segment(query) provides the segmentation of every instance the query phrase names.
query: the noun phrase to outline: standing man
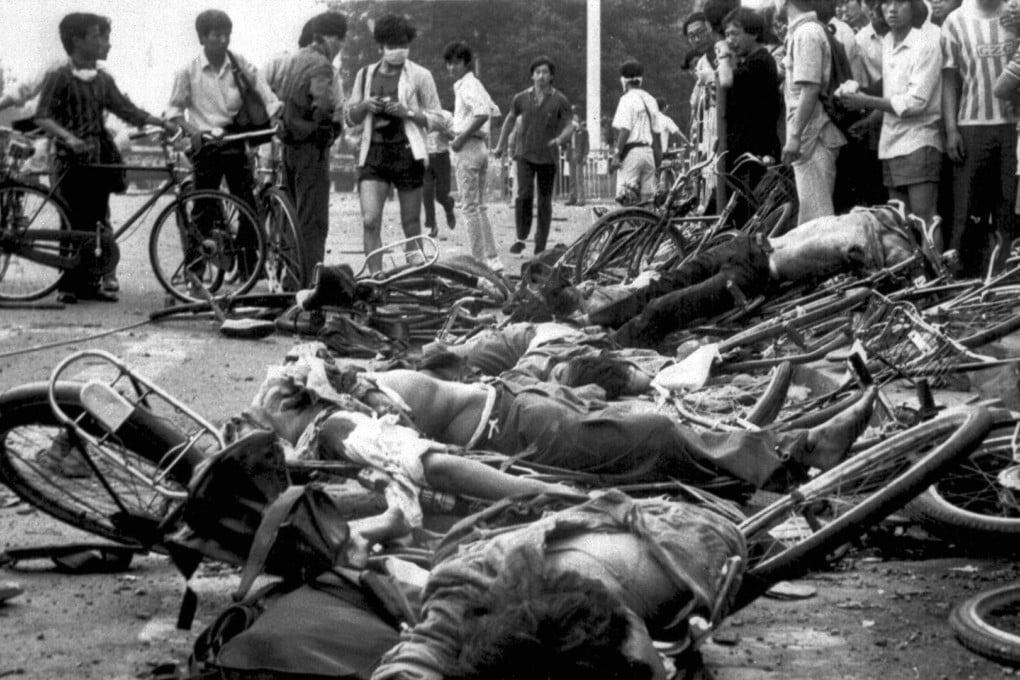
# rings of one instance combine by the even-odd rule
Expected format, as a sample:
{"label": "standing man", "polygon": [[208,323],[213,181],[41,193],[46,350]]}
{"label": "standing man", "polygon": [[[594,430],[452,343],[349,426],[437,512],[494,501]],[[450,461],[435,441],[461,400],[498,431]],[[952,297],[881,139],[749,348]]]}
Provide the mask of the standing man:
{"label": "standing man", "polygon": [[452,136],[451,129],[453,122],[453,114],[445,109],[429,116],[429,130],[426,140],[429,161],[427,166],[423,183],[423,199],[425,218],[424,227],[429,230],[429,236],[434,239],[439,237],[435,206],[436,202],[444,209],[446,223],[449,229],[454,229],[456,224],[454,208],[455,202],[450,194],[451,186],[451,158],[449,142]]}
{"label": "standing man", "polygon": [[473,71],[473,52],[465,42],[453,42],[445,46],[443,55],[447,70],[454,80],[455,106],[450,147],[455,155],[456,177],[465,215],[472,256],[486,263],[492,271],[501,272],[503,267],[497,252],[485,202],[490,118],[501,113]]}
{"label": "standing man", "polygon": [[510,109],[502,127],[498,144],[493,154],[499,159],[505,152],[508,137],[519,117],[521,121],[517,144],[519,155],[517,166],[517,197],[515,203],[515,222],[517,239],[510,249],[511,254],[519,255],[523,253],[531,229],[532,213],[537,185],[537,221],[534,250],[536,255],[545,250],[552,218],[552,200],[558,157],[558,148],[568,140],[573,129],[570,103],[566,97],[552,85],[556,67],[548,56],[539,56],[530,63],[530,70],[533,86],[515,95]]}
{"label": "standing man", "polygon": [[[109,194],[124,191],[124,180],[119,171],[90,168],[89,164],[123,163],[120,154],[104,124],[106,112],[112,112],[126,122],[139,126],[147,124],[160,125],[171,131],[175,128],[134,105],[117,87],[113,78],[106,71],[97,69],[97,61],[106,59],[110,48],[111,23],[108,18],[94,14],[74,13],[64,16],[59,25],[60,40],[70,59],[67,63],[47,73],[43,82],[34,122],[57,141],[54,176],[62,177],[54,193],[68,208],[72,227],[77,230],[94,231],[99,223],[104,224],[102,239],[108,238]],[[101,289],[100,282],[83,260],[81,268],[63,273],[58,288],[58,302],[75,304],[79,298],[113,302],[118,299],[115,291]]]}
{"label": "standing man", "polygon": [[585,121],[578,115],[575,105],[574,110],[574,131],[571,138],[570,147],[570,155],[571,191],[565,205],[585,206],[585,184],[586,160],[590,150],[590,140]]}
{"label": "standing man", "polygon": [[[363,126],[358,159],[358,185],[364,229],[363,243],[366,255],[382,247],[381,229],[383,208],[391,187],[396,189],[403,232],[406,238],[418,236],[421,230],[422,189],[427,159],[426,133],[429,115],[442,110],[433,76],[429,70],[408,59],[409,47],[418,30],[405,18],[394,14],[387,14],[376,20],[372,34],[382,56],[379,61],[362,67],[357,73],[347,107],[347,117],[350,123]],[[369,270],[375,273],[382,269],[382,257],[377,255],[368,259]]]}
{"label": "standing man", "polygon": [[[253,164],[245,142],[217,143],[217,139],[229,131],[242,105],[242,99],[234,69],[234,63],[262,99],[270,116],[276,116],[282,106],[258,70],[242,56],[228,52],[233,24],[227,14],[219,10],[205,10],[196,17],[195,29],[203,51],[177,71],[167,112],[168,118],[182,127],[191,138],[191,159],[195,189],[218,189],[224,178],[231,193],[255,209]],[[252,253],[254,238],[241,233],[237,240],[252,261],[258,254]],[[193,261],[192,254],[199,244],[187,244],[187,261]],[[247,261],[237,264],[243,273],[247,273]],[[247,229],[255,229],[256,225],[247,225]],[[194,271],[199,277],[204,272]]]}
{"label": "standing man", "polygon": [[614,115],[612,127],[618,131],[610,163],[611,169],[618,169],[617,176],[616,200],[625,206],[651,198],[655,191],[655,182],[656,171],[661,161],[661,143],[658,105],[653,97],[642,89],[643,66],[634,60],[623,63],[620,69],[620,81],[624,91]]}
{"label": "standing man", "polygon": [[946,18],[942,26],[943,74],[943,117],[946,133],[946,152],[954,165],[953,188],[954,205],[948,247],[958,251],[964,276],[976,276],[984,272],[993,246],[989,241],[990,233],[976,233],[968,218],[973,215],[984,221],[990,216],[994,233],[1003,245],[996,267],[1003,265],[1008,254],[1015,221],[1013,212],[1016,190],[1017,115],[1008,101],[994,96],[993,84],[1004,71],[1017,45],[1016,35],[1000,24],[1005,4],[1002,0],[968,0]]}
{"label": "standing man", "polygon": [[818,20],[812,0],[776,0],[777,12],[786,11],[789,22],[786,41],[784,92],[787,120],[785,145],[782,151],[782,160],[793,167],[799,203],[798,225],[817,218],[834,214],[833,201],[837,156],[846,139],[829,118],[819,100],[819,93],[830,77],[832,55],[824,27]]}
{"label": "standing man", "polygon": [[329,151],[342,126],[336,121],[333,60],[339,53],[346,35],[347,25],[346,17],[340,12],[324,12],[311,20],[311,43],[301,49],[288,60],[280,78],[279,91],[283,106],[283,170],[286,187],[297,209],[298,229],[301,236],[304,265],[303,280],[310,283],[315,265],[323,261],[329,226],[329,198],[330,194]]}

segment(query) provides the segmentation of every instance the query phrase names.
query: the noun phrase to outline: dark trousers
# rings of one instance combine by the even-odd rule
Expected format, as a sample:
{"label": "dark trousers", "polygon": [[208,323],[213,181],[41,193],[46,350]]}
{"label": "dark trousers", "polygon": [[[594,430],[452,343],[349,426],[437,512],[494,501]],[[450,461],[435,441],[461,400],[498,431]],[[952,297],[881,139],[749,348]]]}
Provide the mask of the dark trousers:
{"label": "dark trousers", "polygon": [[869,206],[881,204],[888,200],[888,191],[883,184],[882,167],[877,155],[877,146],[872,150],[867,137],[863,139],[848,139],[847,144],[841,147],[836,164],[836,182],[833,195],[833,206],[836,214],[842,214],[857,206]]}
{"label": "dark trousers", "polygon": [[[253,162],[244,144],[232,144],[222,146],[206,145],[191,157],[195,189],[220,189],[224,179],[230,193],[243,202],[257,214],[256,203],[254,197],[254,175]],[[239,226],[236,243],[243,260],[238,266],[243,273],[250,272],[249,268],[257,259],[254,230],[257,226],[244,219]],[[208,236],[218,216],[211,213],[219,207],[211,204],[206,206],[196,205],[194,209],[196,224],[204,236]],[[187,260],[193,264],[190,268],[199,275],[203,269],[197,243],[188,243],[186,255]]]}
{"label": "dark trousers", "polygon": [[622,346],[655,347],[671,332],[681,329],[694,320],[729,310],[734,306],[735,298],[729,287],[734,285],[745,295],[754,295],[768,288],[770,281],[768,251],[753,236],[742,235],[703,252],[673,271],[665,273],[659,280],[604,309],[589,314],[591,323],[619,328],[611,335]]}
{"label": "dark trousers", "polygon": [[[96,171],[76,163],[66,163],[58,158],[55,162],[54,175],[60,179],[54,193],[56,197],[64,202],[68,209],[71,229],[94,232],[98,223],[102,223],[104,232],[110,230],[107,220],[110,192],[102,187],[101,183],[96,181]],[[82,268],[64,272],[58,287],[59,292],[72,292],[79,293],[97,288],[98,277]],[[61,248],[64,255],[71,254],[71,246],[67,245]]]}
{"label": "dark trousers", "polygon": [[[1001,239],[1002,248],[995,266],[1000,269],[1004,264],[1015,229],[1016,162],[1017,132],[1014,124],[961,126],[959,128],[965,147],[964,161],[954,165],[953,189],[954,199],[952,224],[948,227],[948,246],[959,253],[963,276],[976,276],[985,271],[989,263],[996,236]],[[991,219],[991,230],[984,226],[989,215]],[[976,224],[968,219],[973,215],[979,220]]]}
{"label": "dark trousers", "polygon": [[435,210],[435,203],[439,203],[445,210],[447,226],[454,224],[454,199],[450,196],[451,182],[451,160],[449,152],[429,153],[429,164],[426,170],[423,183],[423,202],[425,213],[424,227],[431,229],[437,226]]}
{"label": "dark trousers", "polygon": [[517,197],[515,203],[515,219],[517,240],[523,241],[527,239],[531,230],[533,208],[535,201],[535,188],[537,184],[537,222],[535,234],[535,254],[541,253],[546,248],[552,217],[552,200],[557,166],[553,164],[535,164],[520,158],[517,163]]}
{"label": "dark trousers", "polygon": [[297,209],[298,229],[301,238],[304,263],[304,282],[311,283],[314,266],[324,260],[329,221],[330,176],[329,167],[329,150],[312,144],[284,145],[283,160],[285,186]]}

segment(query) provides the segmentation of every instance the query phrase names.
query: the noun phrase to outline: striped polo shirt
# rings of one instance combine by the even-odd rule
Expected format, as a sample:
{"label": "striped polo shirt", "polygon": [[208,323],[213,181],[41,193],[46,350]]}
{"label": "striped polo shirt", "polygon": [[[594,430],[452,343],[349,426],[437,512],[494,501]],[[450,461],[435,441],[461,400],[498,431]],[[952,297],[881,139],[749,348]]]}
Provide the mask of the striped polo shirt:
{"label": "striped polo shirt", "polygon": [[975,6],[975,0],[964,0],[963,5],[948,16],[942,28],[943,68],[958,70],[962,81],[962,90],[959,100],[958,125],[996,125],[1016,122],[1016,115],[1005,108],[1004,102],[993,95],[993,83],[1006,67],[1016,47],[1017,40],[999,24],[1000,11],[990,18],[981,17]]}

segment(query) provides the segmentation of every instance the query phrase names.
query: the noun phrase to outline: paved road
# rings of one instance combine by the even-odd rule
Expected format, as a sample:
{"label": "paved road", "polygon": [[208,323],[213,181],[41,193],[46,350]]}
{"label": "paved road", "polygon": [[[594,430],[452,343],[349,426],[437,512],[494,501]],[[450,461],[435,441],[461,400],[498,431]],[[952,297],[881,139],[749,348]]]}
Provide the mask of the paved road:
{"label": "paved road", "polygon": [[[890,556],[844,563],[842,571],[814,575],[807,583],[819,591],[813,598],[796,602],[760,601],[731,619],[704,652],[716,680],[814,680],[818,678],[985,678],[1002,676],[1000,667],[974,658],[957,646],[944,622],[950,605],[977,589],[1016,579],[1018,571],[1010,562],[954,556],[936,561],[916,561],[912,555],[893,552]],[[169,320],[87,341],[85,337],[143,321],[163,304],[163,295],[149,271],[145,253],[147,231],[142,229],[123,242],[122,299],[119,304],[88,303],[59,310],[0,309],[0,389],[29,381],[46,379],[53,366],[71,351],[94,347],[112,352],[216,422],[247,405],[268,364],[278,360],[295,339],[278,334],[259,341],[231,340],[218,335],[216,322],[202,317]],[[185,659],[194,636],[172,630],[183,584],[163,557],[137,558],[130,572],[110,575],[63,575],[45,563],[29,564],[23,572],[0,571],[0,582],[16,578],[26,589],[25,595],[0,608],[0,675],[36,680],[63,677],[92,678],[136,678],[158,663]],[[0,486],[0,548],[88,538],[22,505],[9,505],[10,497]],[[329,245],[332,258],[357,261],[360,235],[353,196],[337,194],[334,201],[334,233]],[[237,575],[211,567],[193,582],[201,597],[199,621],[204,622],[225,605]],[[570,218],[554,224],[554,238],[567,241],[585,226],[587,211],[559,206],[556,213]],[[493,220],[503,253],[512,240],[509,206],[494,206]],[[465,252],[465,235],[460,228],[441,243],[449,252]],[[398,238],[394,203],[387,207],[386,239]],[[124,215],[139,199],[132,197],[115,200],[115,215]],[[63,340],[61,347],[13,355],[9,352]]]}

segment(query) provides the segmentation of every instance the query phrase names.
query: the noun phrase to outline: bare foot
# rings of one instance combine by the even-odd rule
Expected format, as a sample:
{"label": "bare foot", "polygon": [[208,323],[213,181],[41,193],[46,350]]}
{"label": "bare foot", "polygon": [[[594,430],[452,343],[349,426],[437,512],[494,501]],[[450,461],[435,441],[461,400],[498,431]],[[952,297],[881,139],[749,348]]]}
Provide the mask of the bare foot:
{"label": "bare foot", "polygon": [[822,470],[828,470],[842,462],[855,441],[866,428],[871,417],[877,393],[877,387],[871,387],[857,402],[825,423],[808,431],[806,450],[798,462]]}

